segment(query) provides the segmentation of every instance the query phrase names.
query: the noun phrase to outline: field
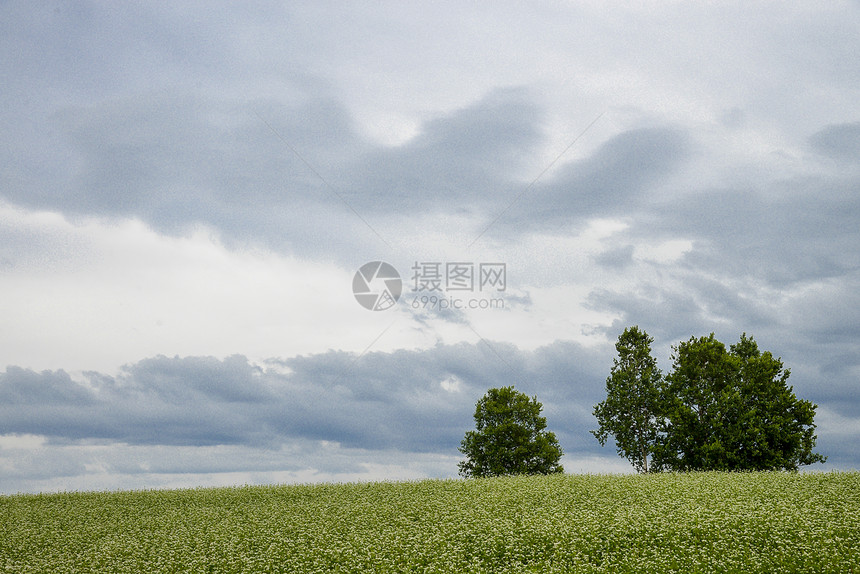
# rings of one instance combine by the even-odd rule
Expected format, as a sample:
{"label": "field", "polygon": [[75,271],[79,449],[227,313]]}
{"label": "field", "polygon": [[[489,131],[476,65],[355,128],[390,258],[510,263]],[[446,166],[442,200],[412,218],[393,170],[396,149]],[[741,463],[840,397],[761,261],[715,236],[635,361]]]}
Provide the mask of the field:
{"label": "field", "polygon": [[70,493],[0,497],[0,571],[21,574],[31,572],[285,572],[745,572],[860,572],[860,473],[705,473],[650,475],[565,475],[469,480],[429,480],[420,482],[309,485],[102,493]]}

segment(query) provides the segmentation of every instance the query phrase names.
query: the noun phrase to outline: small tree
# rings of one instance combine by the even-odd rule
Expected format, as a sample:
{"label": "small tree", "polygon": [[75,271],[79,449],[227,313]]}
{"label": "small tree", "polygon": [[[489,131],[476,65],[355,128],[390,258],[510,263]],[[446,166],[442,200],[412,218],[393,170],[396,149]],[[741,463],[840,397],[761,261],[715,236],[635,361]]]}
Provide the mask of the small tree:
{"label": "small tree", "polygon": [[542,405],[535,397],[531,398],[509,386],[491,389],[477,402],[474,417],[477,430],[467,432],[458,449],[468,458],[458,464],[460,474],[467,477],[483,477],[520,474],[547,474],[564,472],[559,462],[563,453],[554,433],[546,431],[546,419],[541,415]]}
{"label": "small tree", "polygon": [[628,459],[639,472],[649,472],[648,458],[654,451],[658,430],[658,405],[661,374],[651,353],[652,338],[636,326],[626,329],[619,337],[615,347],[618,353],[606,383],[607,398],[595,406],[593,412],[599,424],[599,428],[591,432],[603,446],[611,433],[614,437],[618,453]]}

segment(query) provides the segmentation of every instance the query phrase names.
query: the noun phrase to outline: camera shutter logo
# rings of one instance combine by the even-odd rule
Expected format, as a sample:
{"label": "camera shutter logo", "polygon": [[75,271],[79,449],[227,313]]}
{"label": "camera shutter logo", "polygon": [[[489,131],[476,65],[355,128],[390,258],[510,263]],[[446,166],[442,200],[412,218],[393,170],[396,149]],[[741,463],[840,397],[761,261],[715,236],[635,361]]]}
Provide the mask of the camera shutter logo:
{"label": "camera shutter logo", "polygon": [[353,279],[353,292],[358,303],[368,310],[377,311],[387,310],[396,304],[402,292],[402,282],[399,274],[393,266],[385,262],[379,261],[373,261],[362,265],[356,273]]}

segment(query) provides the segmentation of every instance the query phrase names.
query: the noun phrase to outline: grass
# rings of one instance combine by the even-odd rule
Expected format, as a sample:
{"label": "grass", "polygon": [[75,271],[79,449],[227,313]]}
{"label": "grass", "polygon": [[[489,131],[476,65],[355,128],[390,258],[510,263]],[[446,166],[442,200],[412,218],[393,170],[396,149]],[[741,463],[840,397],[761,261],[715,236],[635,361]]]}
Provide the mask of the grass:
{"label": "grass", "polygon": [[0,571],[21,574],[31,572],[326,572],[768,572],[860,572],[860,472],[843,473],[705,473],[642,475],[565,475],[468,480],[427,480],[418,482],[250,487],[186,490],[0,496]]}

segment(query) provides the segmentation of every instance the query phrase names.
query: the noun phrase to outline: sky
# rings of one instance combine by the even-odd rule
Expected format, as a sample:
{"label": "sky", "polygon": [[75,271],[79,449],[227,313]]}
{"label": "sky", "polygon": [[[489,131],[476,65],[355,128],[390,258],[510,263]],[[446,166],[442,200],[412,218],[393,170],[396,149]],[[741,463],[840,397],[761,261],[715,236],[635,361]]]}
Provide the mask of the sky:
{"label": "sky", "polygon": [[637,324],[654,338],[653,353],[664,373],[671,370],[673,344],[713,333],[728,346],[746,333],[790,368],[794,393],[817,404],[817,451],[829,458],[815,470],[858,469],[860,462],[860,248],[860,2],[450,2],[416,3],[244,2],[111,3],[0,1],[0,493],[410,479],[457,476],[458,445],[473,423],[474,404],[489,388],[512,385],[538,400],[564,451],[566,472],[633,472],[629,463],[589,434],[623,328]]}

